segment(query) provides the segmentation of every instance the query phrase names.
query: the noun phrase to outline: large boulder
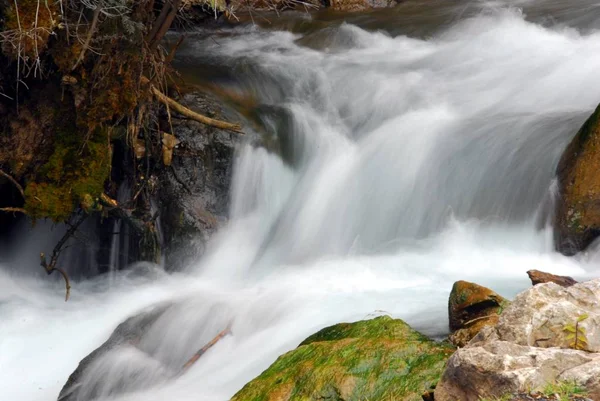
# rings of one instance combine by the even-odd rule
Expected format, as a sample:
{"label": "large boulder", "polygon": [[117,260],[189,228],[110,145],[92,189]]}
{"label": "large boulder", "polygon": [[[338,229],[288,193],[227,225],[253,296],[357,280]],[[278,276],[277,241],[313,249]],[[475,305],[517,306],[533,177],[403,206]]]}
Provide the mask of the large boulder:
{"label": "large boulder", "polygon": [[600,106],[585,123],[576,135],[563,154],[557,168],[559,195],[557,203],[555,219],[555,241],[557,250],[566,255],[572,255],[586,248],[600,233],[600,132],[599,128]]}
{"label": "large boulder", "polygon": [[503,308],[508,305],[509,301],[488,288],[481,286],[477,284],[464,281],[459,281],[454,284],[450,295],[448,304],[449,326],[451,333],[449,339],[455,345],[461,347],[465,346],[483,327],[495,325]]}
{"label": "large boulder", "polygon": [[326,400],[336,401],[349,400],[421,400],[422,395],[436,384],[447,359],[454,350],[452,346],[435,342],[415,331],[402,321],[383,316],[371,320],[335,325],[322,330],[303,341],[298,348],[283,355],[258,377],[249,383],[233,397],[232,401],[262,400],[275,401]]}
{"label": "large boulder", "polygon": [[483,397],[499,397],[527,388],[536,388],[551,382],[563,380],[574,380],[579,384],[585,386],[590,394],[600,398],[600,382],[597,375],[600,364],[600,298],[600,280],[594,280],[564,288],[554,283],[540,284],[518,295],[512,303],[504,310],[495,326],[485,328],[464,348],[460,349],[449,359],[447,367],[435,392],[435,401],[475,401]]}

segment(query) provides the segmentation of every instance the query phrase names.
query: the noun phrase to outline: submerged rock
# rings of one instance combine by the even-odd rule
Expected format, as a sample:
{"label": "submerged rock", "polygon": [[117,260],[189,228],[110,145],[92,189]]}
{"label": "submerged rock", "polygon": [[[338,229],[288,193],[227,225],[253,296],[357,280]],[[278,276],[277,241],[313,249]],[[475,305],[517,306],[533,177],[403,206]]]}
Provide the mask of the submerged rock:
{"label": "submerged rock", "polygon": [[[107,395],[113,393],[120,393],[127,390],[127,381],[131,374],[138,378],[146,372],[149,384],[155,383],[157,380],[166,378],[167,374],[162,374],[160,367],[150,357],[144,358],[144,353],[138,350],[135,346],[147,331],[165,312],[171,305],[163,304],[151,308],[128,319],[119,325],[110,336],[108,340],[81,361],[76,369],[70,376],[59,394],[58,401],[87,401],[93,399],[99,394]],[[128,365],[134,369],[129,371],[122,370],[116,373],[123,381],[108,383],[102,375],[88,374],[95,369],[104,373],[112,367]],[[113,351],[119,351],[114,353],[114,358],[105,358]],[[124,358],[123,364],[119,364],[116,358]],[[113,388],[106,388],[107,384]]]}
{"label": "submerged rock", "polygon": [[421,400],[422,395],[436,384],[446,361],[455,349],[449,345],[435,342],[412,329],[403,321],[384,316],[370,320],[339,324],[323,329],[302,342],[298,348],[283,355],[258,377],[249,383],[233,397],[231,401],[264,400],[272,401],[327,400],[337,401],[348,400]]}
{"label": "submerged rock", "polygon": [[540,284],[518,295],[512,303],[504,310],[495,326],[485,328],[464,348],[458,350],[449,360],[442,378],[435,391],[435,401],[476,401],[483,397],[501,397],[508,393],[515,393],[524,388],[538,388],[555,381],[572,380],[585,387],[592,399],[600,399],[600,334],[600,279],[564,288],[554,283]]}
{"label": "submerged rock", "polygon": [[450,295],[448,304],[449,324],[451,332],[449,339],[456,346],[463,347],[484,327],[496,324],[502,310],[509,302],[504,298],[490,289],[477,284],[464,281],[459,281],[454,284]]}
{"label": "submerged rock", "polygon": [[557,250],[566,255],[572,255],[586,248],[600,233],[600,106],[585,123],[564,152],[558,165],[557,172],[559,188],[559,198],[557,204],[555,220],[555,241]]}
{"label": "submerged rock", "polygon": [[536,270],[531,270],[527,272],[527,273],[532,282],[533,286],[540,284],[552,282],[559,285],[563,287],[569,287],[577,283],[577,281],[570,277],[566,276],[560,276],[547,273]]}

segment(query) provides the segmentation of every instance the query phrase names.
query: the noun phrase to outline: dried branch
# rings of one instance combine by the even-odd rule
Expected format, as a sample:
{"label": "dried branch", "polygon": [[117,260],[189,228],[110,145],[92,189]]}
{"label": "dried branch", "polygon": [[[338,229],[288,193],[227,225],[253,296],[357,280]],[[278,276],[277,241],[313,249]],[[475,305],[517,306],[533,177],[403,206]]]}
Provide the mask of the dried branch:
{"label": "dried branch", "polygon": [[22,208],[12,207],[2,207],[4,208],[0,208],[1,213],[2,212],[13,213],[20,213],[27,214],[27,212],[26,210]]}
{"label": "dried branch", "polygon": [[170,11],[163,22],[160,26],[155,36],[149,44],[150,50],[153,51],[157,48],[159,43],[166,34],[171,26],[178,12],[179,7],[181,4],[182,0],[173,0],[172,6]]}
{"label": "dried branch", "polygon": [[0,171],[0,175],[5,177],[6,178],[12,183],[14,184],[19,191],[23,198],[25,198],[24,193],[23,187],[10,175],[1,170]]}
{"label": "dried branch", "polygon": [[155,36],[158,31],[164,22],[172,7],[170,1],[167,0],[163,6],[162,10],[158,17],[155,21],[150,32],[148,34],[145,39],[146,43],[151,43]]}
{"label": "dried branch", "polygon": [[186,363],[183,367],[181,373],[182,374],[184,373],[205,353],[220,340],[229,334],[231,334],[231,324],[230,324],[208,343],[193,355]]}
{"label": "dried branch", "polygon": [[160,102],[172,108],[177,112],[182,115],[206,125],[221,129],[232,131],[238,133],[243,134],[241,125],[210,118],[195,112],[179,103],[173,99],[165,95],[159,90],[155,86],[151,85],[150,90]]}
{"label": "dried branch", "polygon": [[78,219],[69,228],[54,248],[49,263],[47,261],[44,253],[40,253],[41,265],[45,270],[48,275],[52,274],[54,271],[58,271],[63,277],[65,281],[66,291],[65,302],[69,300],[71,287],[68,275],[63,269],[56,267],[57,262],[65,244],[75,233],[81,224],[84,222],[88,215],[82,212]]}

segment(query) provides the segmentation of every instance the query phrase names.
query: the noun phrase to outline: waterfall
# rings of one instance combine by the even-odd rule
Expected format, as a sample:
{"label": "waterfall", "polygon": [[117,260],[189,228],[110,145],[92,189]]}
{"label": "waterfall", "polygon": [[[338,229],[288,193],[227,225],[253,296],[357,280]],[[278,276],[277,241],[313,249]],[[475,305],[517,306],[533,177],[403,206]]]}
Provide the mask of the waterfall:
{"label": "waterfall", "polygon": [[[226,400],[285,352],[319,329],[333,323],[363,319],[383,312],[402,319],[427,334],[441,337],[447,333],[446,301],[454,280],[475,281],[509,297],[528,287],[527,270],[536,269],[583,278],[599,275],[595,255],[564,257],[553,250],[549,220],[555,168],[563,149],[599,101],[600,37],[597,1],[512,1],[423,3],[404,18],[401,7],[342,22],[295,14],[270,28],[247,25],[225,30],[216,38],[203,30],[190,35],[179,56],[187,71],[215,71],[214,80],[258,101],[253,119],[246,122],[249,140],[237,150],[232,189],[231,221],[214,237],[205,256],[185,271],[172,274],[145,265],[145,274],[115,269],[110,287],[105,276],[77,283],[67,304],[63,300],[60,284],[16,273],[14,264],[0,270],[0,398],[31,401],[53,400],[80,360],[106,340],[118,323],[145,308],[164,301],[173,305],[143,337],[137,349],[128,346],[100,361],[93,373],[103,380],[103,400]],[[184,375],[164,382],[156,378],[173,375],[186,360],[230,323],[233,334],[220,341]],[[110,391],[125,380],[129,391],[119,394]],[[115,244],[114,255],[125,252]]]}

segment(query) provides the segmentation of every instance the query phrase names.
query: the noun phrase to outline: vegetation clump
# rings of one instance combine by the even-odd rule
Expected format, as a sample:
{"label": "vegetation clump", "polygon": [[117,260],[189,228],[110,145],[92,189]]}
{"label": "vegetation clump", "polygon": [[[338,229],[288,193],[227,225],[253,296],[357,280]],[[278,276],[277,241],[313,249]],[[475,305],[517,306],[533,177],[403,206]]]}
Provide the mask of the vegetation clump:
{"label": "vegetation clump", "polygon": [[500,397],[492,398],[481,398],[480,401],[524,401],[528,400],[549,401],[592,401],[587,398],[587,392],[585,388],[573,381],[561,381],[557,382],[549,383],[541,389],[532,391],[515,394],[506,394]]}

